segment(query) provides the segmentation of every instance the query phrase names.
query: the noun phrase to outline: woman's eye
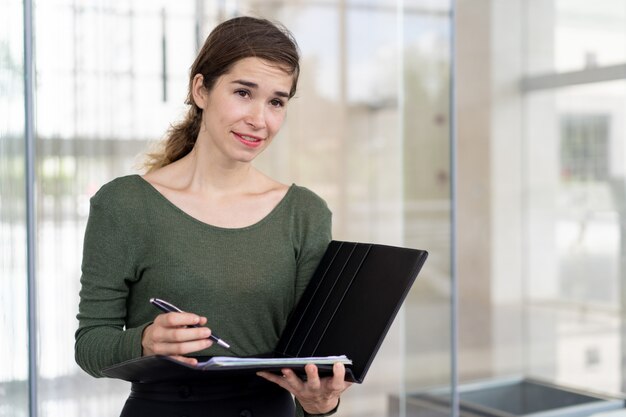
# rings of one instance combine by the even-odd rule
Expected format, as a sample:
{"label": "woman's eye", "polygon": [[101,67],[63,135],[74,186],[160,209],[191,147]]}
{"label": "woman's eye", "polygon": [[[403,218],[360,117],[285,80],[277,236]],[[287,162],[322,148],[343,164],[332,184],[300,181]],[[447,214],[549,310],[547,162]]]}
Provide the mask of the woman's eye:
{"label": "woman's eye", "polygon": [[248,97],[250,95],[249,91],[245,90],[236,90],[236,94],[242,97]]}
{"label": "woman's eye", "polygon": [[281,100],[279,99],[275,99],[270,102],[272,106],[276,107],[280,107],[279,108],[284,106],[284,102]]}

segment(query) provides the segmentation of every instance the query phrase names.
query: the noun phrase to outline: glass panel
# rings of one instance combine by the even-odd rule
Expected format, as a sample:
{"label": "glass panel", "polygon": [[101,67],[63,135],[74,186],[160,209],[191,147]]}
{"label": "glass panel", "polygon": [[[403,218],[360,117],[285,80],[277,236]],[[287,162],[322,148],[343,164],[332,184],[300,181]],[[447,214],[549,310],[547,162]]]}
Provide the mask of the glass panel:
{"label": "glass panel", "polygon": [[108,179],[138,171],[135,156],[145,151],[146,143],[160,138],[170,123],[180,118],[186,93],[188,72],[197,45],[219,20],[235,15],[251,13],[280,21],[293,31],[302,51],[302,70],[298,94],[289,107],[288,121],[270,149],[258,161],[259,168],[280,181],[305,185],[325,198],[333,212],[334,238],[427,248],[432,256],[369,371],[366,384],[353,387],[342,400],[341,416],[377,417],[400,405],[397,394],[434,384],[449,385],[450,216],[449,169],[449,60],[450,4],[446,1],[334,1],[232,2],[122,1],[108,2],[42,1],[37,8],[38,130],[39,218],[39,305],[40,357],[41,415],[46,416],[109,416],[119,412],[129,385],[111,380],[90,378],[77,368],[71,355],[76,314],[81,247],[90,196]]}
{"label": "glass panel", "polygon": [[533,94],[526,99],[528,135],[527,160],[533,163],[528,168],[527,181],[529,185],[528,203],[527,280],[528,299],[527,318],[529,373],[552,380],[597,391],[616,393],[624,391],[622,313],[624,306],[622,291],[624,279],[624,221],[626,202],[625,156],[626,81],[614,81]]}
{"label": "glass panel", "polygon": [[[430,257],[369,371],[366,383],[352,388],[342,399],[341,414],[349,416],[412,415],[418,410],[405,403],[404,393],[411,395],[434,385],[450,386],[450,172],[449,161],[450,5],[446,2],[418,1],[393,3],[381,1],[350,1],[343,10],[340,4],[322,5],[318,2],[285,8],[287,26],[292,28],[303,52],[303,70],[297,100],[290,109],[289,119],[279,138],[261,158],[264,169],[277,177],[306,184],[321,194],[333,211],[334,238],[357,240],[428,249]],[[319,21],[328,22],[325,31],[319,32]]]}
{"label": "glass panel", "polygon": [[451,209],[452,205],[450,189],[451,167],[450,163],[451,137],[450,110],[452,5],[447,1],[408,1],[403,4],[402,62],[401,103],[403,182],[404,223],[402,227],[405,246],[428,249],[429,257],[422,273],[408,297],[405,309],[403,341],[405,359],[400,370],[404,375],[406,396],[400,411],[409,416],[429,415],[436,411],[437,415],[452,415],[449,396],[436,405],[415,401],[421,393],[435,387],[449,389],[451,385],[451,358],[453,354],[451,343]]}
{"label": "glass panel", "polygon": [[22,1],[12,0],[0,0],[0,114],[4,115],[0,119],[0,292],[2,300],[0,306],[0,357],[6,358],[0,368],[0,416],[27,416],[29,409],[28,358],[28,309],[26,251],[25,158],[25,140],[23,56],[24,52],[23,35],[23,8]]}
{"label": "glass panel", "polygon": [[195,20],[193,2],[136,2],[117,1],[104,4],[96,1],[78,2],[68,0],[38,2],[36,9],[37,55],[37,88],[38,262],[38,327],[41,349],[39,353],[40,416],[109,416],[118,414],[129,391],[127,382],[91,378],[76,366],[73,355],[83,235],[89,208],[89,199],[101,185],[114,177],[136,171],[141,159],[136,156],[145,151],[149,140],[157,140],[181,111],[187,84],[187,64],[192,62],[195,52]]}
{"label": "glass panel", "polygon": [[[458,243],[461,406],[465,408],[483,407],[520,414],[552,410],[593,400],[598,392],[614,394],[624,393],[623,336],[623,260],[624,154],[626,98],[625,79],[559,88],[544,83],[542,91],[524,92],[525,80],[539,73],[581,70],[583,81],[595,66],[626,65],[626,3],[619,1],[576,1],[512,0],[485,2],[482,9],[471,1],[457,3],[458,114]],[[525,408],[513,400],[527,394],[533,399]],[[576,409],[568,409],[567,415],[579,414]],[[554,77],[555,83],[568,77]],[[577,394],[566,391],[575,387]]]}
{"label": "glass panel", "polygon": [[589,68],[626,63],[626,51],[623,46],[626,35],[626,3],[621,0],[604,0],[597,2],[582,0],[528,0],[527,19],[528,25],[528,69],[530,74],[553,72],[574,71]]}
{"label": "glass panel", "polygon": [[456,168],[456,253],[458,308],[458,373],[461,389],[485,380],[497,380],[504,376],[521,374],[523,370],[521,300],[522,294],[520,259],[521,219],[520,154],[522,147],[519,92],[518,85],[522,74],[520,54],[522,24],[519,19],[526,1],[489,2],[479,3],[468,0],[456,2],[455,90],[455,125],[457,131]]}

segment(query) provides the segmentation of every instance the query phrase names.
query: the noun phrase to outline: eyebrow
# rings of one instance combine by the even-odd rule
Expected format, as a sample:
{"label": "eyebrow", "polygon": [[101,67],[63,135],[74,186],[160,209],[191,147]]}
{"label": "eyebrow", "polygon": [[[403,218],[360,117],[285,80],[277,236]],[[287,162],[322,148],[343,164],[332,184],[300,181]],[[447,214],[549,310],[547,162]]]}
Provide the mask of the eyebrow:
{"label": "eyebrow", "polygon": [[[240,84],[246,86],[250,88],[258,89],[259,85],[253,82],[239,79],[231,82],[235,84]],[[274,94],[280,97],[289,98],[289,93],[282,91],[275,91]]]}

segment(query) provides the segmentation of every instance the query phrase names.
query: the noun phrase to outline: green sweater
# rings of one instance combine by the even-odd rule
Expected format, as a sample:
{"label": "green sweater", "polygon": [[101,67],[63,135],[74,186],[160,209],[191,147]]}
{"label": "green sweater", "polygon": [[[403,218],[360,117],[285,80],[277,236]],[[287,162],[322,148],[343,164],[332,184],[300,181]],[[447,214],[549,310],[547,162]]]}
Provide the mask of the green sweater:
{"label": "green sweater", "polygon": [[85,234],[79,309],[75,348],[76,362],[91,375],[101,377],[103,368],[142,355],[141,339],[143,330],[161,312],[148,302],[151,297],[163,298],[184,309],[207,317],[209,327],[232,346],[232,351],[216,345],[195,355],[228,355],[247,356],[270,352],[274,349],[290,313],[304,290],[331,238],[331,214],[324,201],[308,189],[293,184],[283,199],[265,218],[251,226],[231,229],[212,226],[190,216],[174,205],[139,175],[120,177],[103,186],[91,200],[90,214]]}

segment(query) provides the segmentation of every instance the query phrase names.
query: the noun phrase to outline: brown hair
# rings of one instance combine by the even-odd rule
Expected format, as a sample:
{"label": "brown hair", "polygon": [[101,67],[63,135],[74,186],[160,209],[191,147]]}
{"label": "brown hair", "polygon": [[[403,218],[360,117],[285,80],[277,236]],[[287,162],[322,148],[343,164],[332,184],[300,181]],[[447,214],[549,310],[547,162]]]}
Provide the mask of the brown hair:
{"label": "brown hair", "polygon": [[170,127],[165,137],[160,151],[148,154],[148,159],[145,165],[148,171],[165,166],[185,156],[193,149],[200,129],[202,117],[202,109],[195,104],[192,94],[193,81],[196,74],[202,74],[204,87],[210,91],[219,77],[228,72],[237,61],[250,57],[260,58],[277,65],[294,78],[289,97],[293,97],[296,91],[299,72],[299,54],[297,44],[291,33],[283,26],[264,19],[243,16],[227,20],[215,27],[208,37],[190,69],[188,96],[185,102],[190,106],[184,119]]}

